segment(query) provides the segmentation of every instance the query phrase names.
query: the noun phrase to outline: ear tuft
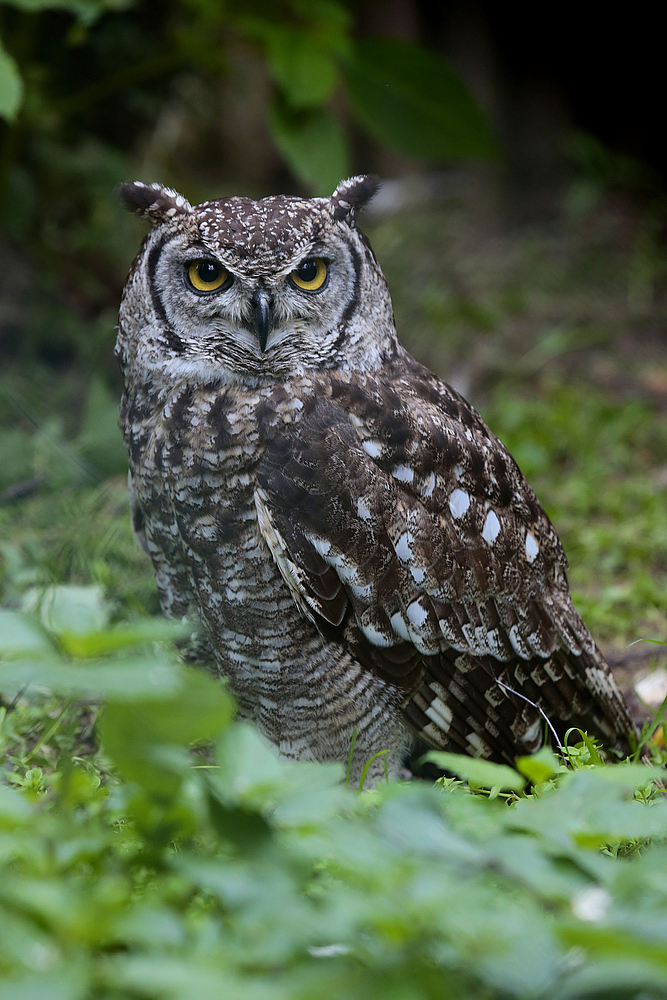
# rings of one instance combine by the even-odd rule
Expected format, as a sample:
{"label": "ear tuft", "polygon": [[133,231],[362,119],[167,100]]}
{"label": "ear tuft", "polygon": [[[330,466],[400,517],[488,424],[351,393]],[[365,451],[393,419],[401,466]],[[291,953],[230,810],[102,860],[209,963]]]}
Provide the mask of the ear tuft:
{"label": "ear tuft", "polygon": [[166,222],[178,215],[188,214],[191,210],[191,205],[184,197],[174,190],[156,183],[148,184],[141,182],[130,182],[119,185],[117,192],[120,199],[127,209],[149,219],[154,223]]}
{"label": "ear tuft", "polygon": [[340,183],[331,197],[334,218],[339,221],[346,221],[349,225],[353,226],[357,215],[376,193],[380,186],[380,179],[374,175],[358,175]]}

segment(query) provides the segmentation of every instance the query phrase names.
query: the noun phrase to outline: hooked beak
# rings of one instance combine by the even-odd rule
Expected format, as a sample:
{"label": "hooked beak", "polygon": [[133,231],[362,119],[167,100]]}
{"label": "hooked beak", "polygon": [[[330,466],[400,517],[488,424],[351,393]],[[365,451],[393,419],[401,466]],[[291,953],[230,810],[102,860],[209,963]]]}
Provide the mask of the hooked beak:
{"label": "hooked beak", "polygon": [[268,294],[265,290],[260,288],[255,291],[252,301],[254,328],[257,335],[262,353],[266,350],[267,341],[271,326],[271,300]]}

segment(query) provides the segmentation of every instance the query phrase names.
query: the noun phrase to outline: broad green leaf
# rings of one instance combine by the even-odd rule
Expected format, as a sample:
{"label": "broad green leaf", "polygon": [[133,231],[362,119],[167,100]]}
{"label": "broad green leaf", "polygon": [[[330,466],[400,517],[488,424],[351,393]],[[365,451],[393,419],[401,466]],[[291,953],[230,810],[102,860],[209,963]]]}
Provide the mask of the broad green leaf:
{"label": "broad green leaf", "polygon": [[167,698],[148,698],[127,703],[120,698],[116,701],[109,700],[102,714],[99,727],[102,745],[125,779],[139,784],[151,792],[161,795],[174,795],[183,778],[185,758],[169,753],[174,748],[185,748],[198,741],[204,741],[217,736],[229,725],[233,714],[232,700],[221,683],[195,668],[191,668],[184,673],[182,687]]}
{"label": "broad green leaf", "polygon": [[56,634],[85,634],[103,629],[109,620],[110,610],[100,586],[81,586],[64,584],[45,588],[32,588],[24,595],[23,610],[33,612],[38,611],[45,627]]}
{"label": "broad green leaf", "polygon": [[47,973],[36,974],[32,972],[14,977],[3,977],[0,987],[0,1000],[83,1000],[89,995],[90,984],[83,962],[76,962],[76,965],[81,965],[81,969],[73,969],[71,958],[57,967],[51,967]]}
{"label": "broad green leaf", "polygon": [[518,757],[516,763],[517,770],[527,778],[533,784],[541,783],[556,775],[562,766],[555,754],[548,747],[544,747],[533,755]]}
{"label": "broad green leaf", "polygon": [[267,37],[267,56],[269,68],[276,82],[280,87],[288,103],[295,109],[312,108],[323,104],[332,93],[338,79],[338,66],[325,40],[304,30],[288,25],[274,25]]}
{"label": "broad green leaf", "polygon": [[16,117],[22,102],[24,88],[17,64],[5,49],[0,40],[0,115],[9,121],[13,121]]}
{"label": "broad green leaf", "polygon": [[542,835],[549,841],[568,847],[574,844],[584,847],[597,848],[622,841],[633,841],[664,834],[667,829],[667,801],[659,798],[649,806],[632,798],[634,789],[648,784],[653,776],[653,769],[640,766],[609,765],[579,771],[565,775],[553,793],[544,798],[521,800],[502,817],[507,829],[521,829]]}
{"label": "broad green leaf", "polygon": [[193,623],[181,622],[156,617],[140,619],[134,622],[125,622],[111,628],[86,634],[68,634],[59,636],[63,648],[71,655],[78,657],[96,657],[154,642],[164,642],[187,638],[196,630]]}
{"label": "broad green leaf", "polygon": [[16,790],[9,787],[0,782],[0,829],[5,828],[12,827],[17,824],[22,824],[32,815],[33,809],[28,800]]}
{"label": "broad green leaf", "polygon": [[468,842],[452,830],[439,810],[439,796],[434,796],[431,789],[415,787],[398,797],[392,798],[379,810],[376,820],[378,829],[389,842],[410,855],[439,858],[458,862],[479,863],[481,856],[476,846]]}
{"label": "broad green leaf", "polygon": [[303,183],[319,194],[331,194],[342,178],[349,175],[347,139],[339,122],[327,109],[295,112],[275,102],[270,112],[269,123],[273,139],[293,172]]}
{"label": "broad green leaf", "polygon": [[15,611],[0,608],[0,658],[12,658],[24,656],[39,656],[55,652],[53,648],[36,624],[27,616]]}
{"label": "broad green leaf", "polygon": [[148,698],[160,701],[173,697],[182,685],[182,672],[174,658],[163,654],[149,654],[115,661],[89,661],[75,665],[53,657],[47,660],[13,660],[0,663],[0,691],[10,696],[15,696],[32,685],[58,694],[69,695],[86,700],[106,698],[123,703],[144,700]]}
{"label": "broad green leaf", "polygon": [[401,153],[436,161],[469,158],[498,158],[498,149],[487,120],[463,83],[443,57],[423,47],[399,40],[374,38],[358,42],[344,67],[350,100],[357,115],[369,132],[381,142]]}
{"label": "broad green leaf", "polygon": [[477,758],[473,758],[462,755],[435,751],[431,751],[425,755],[424,760],[434,763],[438,766],[468,781],[485,788],[505,790],[519,792],[526,786],[526,779],[508,766],[493,763]]}
{"label": "broad green leaf", "polygon": [[[136,955],[114,956],[107,961],[108,980],[116,996],[137,996],[160,1000],[219,1000],[226,998],[237,1000],[287,1000],[285,992],[278,984],[273,985],[270,978],[251,973],[240,976],[230,969],[231,961],[225,962],[223,953],[214,957],[209,955],[181,957],[149,952]],[[122,988],[122,995],[116,992]]]}

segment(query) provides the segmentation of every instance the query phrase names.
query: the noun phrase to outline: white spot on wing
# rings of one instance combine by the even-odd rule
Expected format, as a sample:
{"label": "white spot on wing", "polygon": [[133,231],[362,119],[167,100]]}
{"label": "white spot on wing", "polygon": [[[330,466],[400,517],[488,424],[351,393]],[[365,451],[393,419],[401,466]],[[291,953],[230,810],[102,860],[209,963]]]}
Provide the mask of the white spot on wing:
{"label": "white spot on wing", "polygon": [[405,465],[397,465],[392,470],[392,476],[396,479],[403,482],[412,482],[414,478],[414,470]]}
{"label": "white spot on wing", "polygon": [[415,583],[420,584],[422,583],[425,577],[425,572],[422,568],[416,567],[411,567],[410,572]]}
{"label": "white spot on wing", "polygon": [[414,541],[414,538],[411,533],[406,531],[400,537],[395,547],[395,550],[398,557],[402,562],[408,562],[413,558],[413,554],[410,548],[410,543]]}
{"label": "white spot on wing", "polygon": [[385,635],[373,626],[365,624],[361,626],[364,634],[371,644],[377,646],[387,648],[392,645],[392,641],[386,638]]}
{"label": "white spot on wing", "polygon": [[526,557],[529,563],[533,563],[539,552],[539,547],[537,542],[531,532],[527,532],[526,536],[525,545]]}
{"label": "white spot on wing", "polygon": [[406,641],[411,641],[411,637],[403,618],[400,612],[396,612],[391,616],[390,623],[395,633],[401,638]]}
{"label": "white spot on wing", "polygon": [[376,440],[369,439],[362,442],[362,446],[366,453],[372,458],[379,458],[382,453],[382,445]]}
{"label": "white spot on wing", "polygon": [[416,628],[420,628],[424,623],[427,620],[428,614],[421,604],[419,600],[413,602],[407,607],[406,612],[408,619]]}
{"label": "white spot on wing", "polygon": [[308,536],[314,548],[315,548],[319,555],[326,556],[330,550],[331,544],[328,540],[316,537],[317,536]]}
{"label": "white spot on wing", "polygon": [[371,512],[364,498],[360,497],[357,501],[357,513],[363,520],[367,521],[371,521]]}
{"label": "white spot on wing", "polygon": [[483,539],[490,545],[493,545],[500,531],[500,523],[497,516],[494,511],[489,511],[484,524],[482,535]]}
{"label": "white spot on wing", "polygon": [[431,471],[425,481],[421,491],[424,497],[430,497],[434,490],[436,481],[435,474]]}
{"label": "white spot on wing", "polygon": [[489,752],[489,747],[476,732],[472,732],[466,735],[466,739],[477,755],[486,756]]}
{"label": "white spot on wing", "polygon": [[450,496],[449,503],[450,511],[455,518],[459,518],[463,516],[469,508],[470,500],[468,493],[459,489],[455,489]]}

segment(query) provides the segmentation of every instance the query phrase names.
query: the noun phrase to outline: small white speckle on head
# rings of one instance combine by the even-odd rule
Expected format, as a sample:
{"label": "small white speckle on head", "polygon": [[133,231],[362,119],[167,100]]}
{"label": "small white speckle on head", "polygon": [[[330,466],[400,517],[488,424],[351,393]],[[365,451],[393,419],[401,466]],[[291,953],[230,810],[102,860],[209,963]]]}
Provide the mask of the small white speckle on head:
{"label": "small white speckle on head", "polygon": [[357,513],[363,520],[367,521],[371,521],[371,512],[369,507],[364,498],[362,497],[357,499]]}
{"label": "small white speckle on head", "polygon": [[489,511],[484,524],[482,535],[483,539],[490,545],[493,545],[500,531],[500,523],[497,516],[494,511]]}
{"label": "small white speckle on head", "polygon": [[539,553],[539,546],[534,536],[529,532],[526,533],[525,547],[526,557],[529,563],[533,562]]}
{"label": "small white speckle on head", "polygon": [[412,550],[410,548],[410,544],[414,539],[410,532],[407,531],[402,533],[395,546],[395,550],[398,557],[402,562],[408,562],[412,560],[413,556]]}
{"label": "small white speckle on head", "polygon": [[462,517],[466,512],[470,505],[470,498],[467,492],[460,489],[455,489],[452,493],[449,500],[449,506],[453,517],[458,518]]}
{"label": "small white speckle on head", "polygon": [[408,619],[416,628],[420,628],[427,619],[428,613],[421,604],[419,600],[417,600],[408,605],[406,612]]}
{"label": "small white speckle on head", "polygon": [[417,584],[421,584],[425,577],[425,570],[419,567],[414,567],[414,566],[410,568],[410,572],[413,579]]}
{"label": "small white speckle on head", "polygon": [[414,478],[414,470],[408,466],[402,464],[395,466],[392,470],[392,476],[396,479],[403,482],[412,482]]}
{"label": "small white speckle on head", "polygon": [[372,458],[378,458],[381,456],[383,449],[381,443],[375,440],[369,439],[362,442],[362,446],[365,452]]}

